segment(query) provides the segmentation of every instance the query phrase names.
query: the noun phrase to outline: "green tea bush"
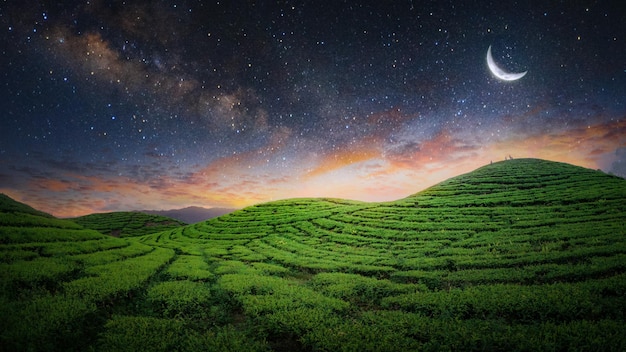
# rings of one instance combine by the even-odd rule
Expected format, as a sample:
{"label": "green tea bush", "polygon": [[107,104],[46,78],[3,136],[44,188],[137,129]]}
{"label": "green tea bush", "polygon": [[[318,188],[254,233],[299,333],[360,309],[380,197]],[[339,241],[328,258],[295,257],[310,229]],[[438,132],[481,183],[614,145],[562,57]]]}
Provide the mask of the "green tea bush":
{"label": "green tea bush", "polygon": [[292,280],[276,277],[252,274],[227,274],[222,276],[218,282],[221,288],[232,293],[242,304],[245,312],[251,316],[257,316],[280,310],[298,306],[313,307],[323,307],[337,311],[342,311],[348,308],[349,304],[341,300],[325,296],[315,291],[303,286]]}
{"label": "green tea bush", "polygon": [[65,258],[37,258],[29,261],[17,261],[10,264],[0,264],[0,292],[7,295],[14,295],[24,290],[43,288],[53,291],[57,290],[57,286],[62,280],[69,279],[78,271],[79,266],[75,263]]}
{"label": "green tea bush", "polygon": [[17,261],[23,260],[28,261],[37,258],[39,255],[36,250],[29,250],[14,248],[8,248],[5,246],[0,249],[0,263],[10,264]]}
{"label": "green tea bush", "polygon": [[[416,351],[421,349],[421,344],[403,331],[397,321],[385,320],[378,317],[371,319],[365,319],[360,316],[353,319],[328,319],[328,324],[316,324],[305,330],[301,330],[302,336],[301,340],[304,345],[316,351]],[[307,317],[303,317],[303,321],[307,321]],[[314,318],[316,315],[311,314]]]}
{"label": "green tea bush", "polygon": [[267,333],[275,335],[282,335],[289,334],[297,336],[303,336],[310,332],[321,329],[326,331],[341,324],[344,320],[344,318],[331,309],[319,306],[315,307],[296,306],[280,308],[272,310],[263,318],[261,328]]}
{"label": "green tea bush", "polygon": [[105,351],[144,351],[148,350],[155,351],[184,351],[188,345],[187,332],[183,322],[177,320],[138,316],[125,316],[115,315],[106,324],[102,333],[99,338],[98,350]]}
{"label": "green tea bush", "polygon": [[89,240],[77,242],[55,242],[42,244],[40,251],[42,256],[54,256],[69,255],[91,253],[106,250],[120,248],[128,246],[129,242],[115,238],[103,238],[105,239],[93,240]]}
{"label": "green tea bush", "polygon": [[236,352],[266,352],[271,351],[270,347],[266,341],[255,339],[247,333],[230,325],[221,327],[216,327],[205,333],[199,334],[188,334],[188,342],[182,346],[181,350],[196,351],[213,351]]}
{"label": "green tea bush", "polygon": [[313,289],[326,295],[348,301],[359,306],[375,307],[380,304],[381,299],[387,297],[417,291],[419,287],[415,285],[410,285],[395,283],[388,280],[381,280],[356,274],[338,273],[321,273],[314,276],[308,283]]}
{"label": "green tea bush", "polygon": [[96,302],[129,296],[131,292],[138,289],[174,256],[174,250],[158,248],[152,252],[145,255],[111,263],[90,267],[85,270],[86,274],[95,276],[86,276],[70,282],[65,283],[63,286],[65,292],[71,296],[81,297],[92,302]]}
{"label": "green tea bush", "polygon": [[241,273],[257,273],[257,270],[247,265],[243,262],[234,260],[227,260],[221,261],[216,263],[216,266],[214,270],[215,274],[219,275]]}
{"label": "green tea bush", "polygon": [[87,328],[88,324],[97,324],[96,306],[92,303],[79,298],[63,295],[54,295],[44,294],[31,297],[25,300],[0,301],[0,345],[2,350],[11,351],[42,351],[81,350],[85,349],[90,345],[91,331]]}
{"label": "green tea bush", "polygon": [[266,259],[265,256],[250,249],[246,247],[241,245],[237,245],[229,249],[229,253],[235,258],[239,260],[248,261],[261,261]]}
{"label": "green tea bush", "polygon": [[255,269],[259,271],[264,274],[271,275],[275,275],[279,276],[290,272],[290,269],[284,267],[279,265],[268,263],[258,262],[254,262],[256,263],[251,263],[251,266]]}
{"label": "green tea bush", "polygon": [[406,294],[383,298],[381,303],[383,307],[399,309],[415,312],[434,317],[468,318],[477,316],[491,318],[502,318],[512,321],[530,322],[537,321],[565,321],[589,319],[593,320],[608,317],[622,318],[626,312],[626,302],[621,302],[617,299],[604,297],[600,292],[614,286],[614,281],[605,279],[591,281],[581,284],[560,283],[558,284],[525,286],[521,285],[501,284],[474,286],[463,289],[451,289],[450,291],[420,292],[412,294]]}
{"label": "green tea bush", "polygon": [[67,257],[82,264],[86,267],[95,266],[139,256],[144,255],[152,251],[155,248],[138,242],[129,242],[128,246],[122,248],[105,250],[92,253],[82,254]]}
{"label": "green tea bush", "polygon": [[[71,221],[59,219],[53,217],[49,215],[47,216],[41,216],[41,214],[30,214],[22,213],[4,212],[0,211],[0,227],[14,227],[33,228],[31,227],[44,228],[73,229],[82,230],[81,226]],[[4,232],[0,232],[0,243],[6,243],[2,240],[4,237]]]}
{"label": "green tea bush", "polygon": [[204,311],[211,297],[209,288],[206,284],[192,281],[183,280],[181,281],[169,281],[161,282],[151,287],[147,293],[147,299],[157,311],[162,313],[165,317],[184,318],[197,317],[201,318],[206,315]]}
{"label": "green tea bush", "polygon": [[211,279],[215,276],[211,272],[208,264],[203,257],[191,255],[181,255],[166,269],[166,274],[175,279],[186,279],[194,281],[206,281]]}
{"label": "green tea bush", "polygon": [[76,227],[63,228],[47,227],[26,227],[0,226],[0,244],[21,243],[44,242],[48,242],[63,241],[67,242],[72,241],[98,240],[107,239],[107,237],[95,231],[82,229],[76,225]]}

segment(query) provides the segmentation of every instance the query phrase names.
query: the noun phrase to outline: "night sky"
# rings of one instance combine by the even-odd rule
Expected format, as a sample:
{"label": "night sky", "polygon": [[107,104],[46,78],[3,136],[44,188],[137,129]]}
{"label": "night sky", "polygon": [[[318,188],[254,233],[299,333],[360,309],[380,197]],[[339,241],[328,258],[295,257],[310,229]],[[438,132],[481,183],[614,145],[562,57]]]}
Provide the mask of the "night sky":
{"label": "night sky", "polygon": [[[241,207],[267,201],[295,197],[331,197],[370,201],[402,199],[440,181],[508,157],[543,157],[626,176],[626,13],[622,1],[496,1],[479,3],[465,1],[137,1],[27,1],[0,2],[0,192],[58,216],[75,216],[95,212],[143,209],[168,209],[194,205],[208,207]],[[515,81],[501,81],[490,72],[485,58],[490,45],[495,63],[505,72],[528,74]]]}

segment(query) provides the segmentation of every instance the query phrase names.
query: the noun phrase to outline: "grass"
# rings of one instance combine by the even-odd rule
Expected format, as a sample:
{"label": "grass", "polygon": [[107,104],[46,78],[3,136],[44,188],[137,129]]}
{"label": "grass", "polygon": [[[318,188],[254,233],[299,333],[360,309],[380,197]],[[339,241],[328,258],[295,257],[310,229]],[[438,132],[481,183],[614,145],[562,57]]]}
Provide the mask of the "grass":
{"label": "grass", "polygon": [[[201,223],[123,238],[108,237],[66,220],[58,220],[2,198],[0,215],[6,215],[0,229],[0,313],[4,318],[0,324],[0,344],[6,350],[141,350],[149,345],[151,350],[289,351],[526,350],[626,350],[626,180],[589,169],[535,159],[517,159],[488,165],[395,202],[370,203],[333,199],[291,199],[256,205]],[[92,219],[91,229],[112,222],[104,217]]]}

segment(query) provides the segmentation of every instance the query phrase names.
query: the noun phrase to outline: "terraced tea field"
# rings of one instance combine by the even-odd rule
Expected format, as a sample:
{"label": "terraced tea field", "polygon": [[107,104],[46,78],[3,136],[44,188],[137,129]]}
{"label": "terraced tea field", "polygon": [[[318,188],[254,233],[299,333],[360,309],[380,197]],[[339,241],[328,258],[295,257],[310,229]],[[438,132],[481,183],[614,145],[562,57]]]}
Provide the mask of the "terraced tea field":
{"label": "terraced tea field", "polygon": [[86,228],[96,230],[104,234],[111,235],[117,237],[136,236],[174,229],[187,224],[168,217],[157,215],[153,215],[137,212],[114,212],[112,213],[92,214],[72,219],[71,220]]}
{"label": "terraced tea field", "polygon": [[2,348],[9,350],[157,350],[304,351],[519,350],[626,350],[626,180],[597,171],[536,159],[522,159],[496,163],[454,178],[405,199],[383,203],[367,203],[335,199],[292,199],[256,205],[206,222],[137,237],[113,238],[82,228],[74,223],[11,210],[1,214],[0,243],[2,286],[0,298]]}

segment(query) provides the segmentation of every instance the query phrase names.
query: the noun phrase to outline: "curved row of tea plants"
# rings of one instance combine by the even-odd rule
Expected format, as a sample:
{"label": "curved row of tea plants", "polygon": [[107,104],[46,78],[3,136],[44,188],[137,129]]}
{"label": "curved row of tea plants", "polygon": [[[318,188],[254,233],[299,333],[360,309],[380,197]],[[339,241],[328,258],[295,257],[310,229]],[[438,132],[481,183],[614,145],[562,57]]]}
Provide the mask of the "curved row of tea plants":
{"label": "curved row of tea plants", "polygon": [[[100,350],[207,350],[343,351],[472,350],[625,350],[626,342],[626,181],[599,172],[541,160],[522,159],[496,163],[449,180],[403,200],[383,203],[366,203],[333,199],[292,199],[257,205],[205,222],[129,239],[99,237],[79,228],[58,229],[58,241],[24,232],[22,241],[16,225],[0,233],[3,270],[2,316],[11,317],[2,323],[2,345],[15,350],[93,349]],[[75,237],[80,231],[85,231],[83,240]],[[36,268],[48,267],[37,275]],[[42,319],[41,312],[52,312]]]}
{"label": "curved row of tea plants", "polygon": [[71,221],[55,219],[32,211],[16,202],[4,198],[0,213],[6,221],[0,229],[0,333],[2,350],[39,350],[84,349],[92,345],[98,334],[97,329],[106,322],[105,308],[131,297],[175,255],[173,250],[157,248],[104,235],[92,230],[85,229]]}
{"label": "curved row of tea plants", "polygon": [[409,198],[387,203],[364,203],[330,199],[295,199],[262,204],[203,223],[142,238],[142,243],[191,251],[204,258],[214,274],[212,287],[225,291],[237,322],[258,341],[268,341],[275,350],[283,346],[314,350],[369,350],[446,349],[533,350],[605,348],[619,350],[625,345],[626,279],[626,188],[624,180],[595,171],[538,160],[517,160],[493,164],[446,182]]}
{"label": "curved row of tea plants", "polygon": [[76,223],[86,228],[95,230],[107,235],[111,235],[116,237],[139,236],[177,228],[186,224],[180,221],[160,215],[154,215],[138,212],[114,212],[108,213],[91,214],[72,219]]}

